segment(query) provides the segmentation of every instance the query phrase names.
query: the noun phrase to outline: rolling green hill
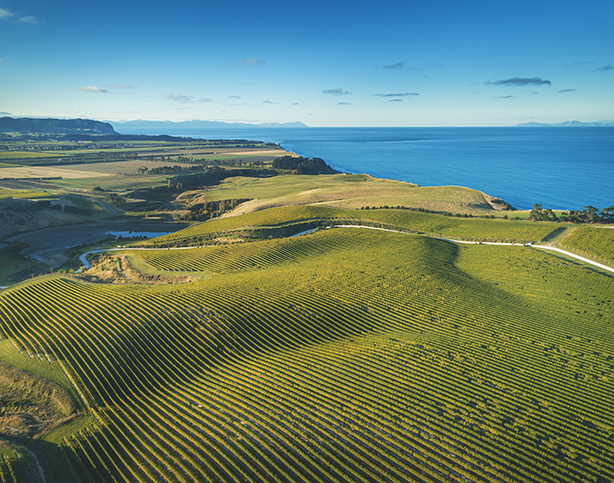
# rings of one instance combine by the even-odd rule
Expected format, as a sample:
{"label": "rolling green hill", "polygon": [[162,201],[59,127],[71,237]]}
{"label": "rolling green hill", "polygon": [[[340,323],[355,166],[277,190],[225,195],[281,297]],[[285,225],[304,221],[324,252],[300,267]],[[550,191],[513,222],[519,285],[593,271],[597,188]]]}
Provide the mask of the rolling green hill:
{"label": "rolling green hill", "polygon": [[[398,233],[346,228],[324,230],[299,238],[267,240],[194,250],[134,251],[136,255],[159,269],[215,272],[213,278],[190,284],[116,286],[58,275],[39,278],[0,294],[1,331],[24,353],[58,361],[70,377],[94,420],[29,444],[51,481],[494,481],[516,482],[607,481],[614,479],[614,399],[613,280],[529,248],[454,244],[446,241]],[[366,212],[373,221],[471,236],[480,231],[468,221],[491,222],[439,217],[440,223],[416,219],[378,210]],[[303,219],[306,213],[269,210],[253,213],[250,224],[274,224]],[[237,216],[188,228],[190,237],[246,225]],[[21,464],[8,454],[0,464],[2,478]],[[490,236],[502,236],[497,226],[483,224]]]}

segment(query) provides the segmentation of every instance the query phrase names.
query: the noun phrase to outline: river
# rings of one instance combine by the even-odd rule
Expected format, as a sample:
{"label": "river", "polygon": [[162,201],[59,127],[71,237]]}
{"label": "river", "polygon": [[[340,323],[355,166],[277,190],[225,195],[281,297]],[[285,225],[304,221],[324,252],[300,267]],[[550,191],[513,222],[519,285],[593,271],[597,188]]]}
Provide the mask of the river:
{"label": "river", "polygon": [[31,245],[21,253],[33,260],[44,262],[51,267],[56,268],[66,261],[67,257],[63,255],[65,251],[75,246],[95,244],[109,237],[115,237],[122,236],[123,238],[139,236],[150,238],[174,232],[189,226],[183,223],[135,222],[110,221],[106,222],[98,222],[47,228],[10,237],[7,242],[21,242]]}

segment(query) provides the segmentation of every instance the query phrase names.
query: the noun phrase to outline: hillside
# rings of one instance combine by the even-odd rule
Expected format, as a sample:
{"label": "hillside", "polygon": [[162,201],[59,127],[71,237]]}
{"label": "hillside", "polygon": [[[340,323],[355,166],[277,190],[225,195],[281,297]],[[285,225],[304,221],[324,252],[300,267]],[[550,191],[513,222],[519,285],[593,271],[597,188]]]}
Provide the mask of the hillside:
{"label": "hillside", "polygon": [[[201,282],[159,285],[112,285],[60,274],[36,279],[0,294],[3,333],[25,354],[62,364],[95,420],[43,437],[43,446],[30,445],[40,461],[48,461],[48,478],[57,481],[394,481],[502,481],[509,482],[610,481],[614,476],[612,395],[614,340],[612,336],[614,280],[529,248],[455,244],[417,235],[350,228],[330,228],[296,238],[266,239],[223,246],[171,251],[124,250],[132,265],[159,274],[206,274]],[[362,215],[415,229],[445,217],[397,218],[394,210],[356,211]],[[302,218],[297,206],[246,214],[269,226]],[[242,215],[199,225],[211,232],[239,224]],[[474,234],[482,228],[449,217],[451,230],[470,230]],[[494,226],[512,226],[509,221],[476,219]],[[330,208],[318,208],[317,216],[331,218]],[[14,459],[11,467],[0,463],[2,474],[20,465]],[[106,267],[113,267],[114,255],[106,257]]]}
{"label": "hillside", "polygon": [[20,118],[2,117],[0,120],[0,132],[35,133],[66,134],[89,134],[112,135],[117,134],[110,124],[98,121],[85,119],[54,119],[32,118]]}

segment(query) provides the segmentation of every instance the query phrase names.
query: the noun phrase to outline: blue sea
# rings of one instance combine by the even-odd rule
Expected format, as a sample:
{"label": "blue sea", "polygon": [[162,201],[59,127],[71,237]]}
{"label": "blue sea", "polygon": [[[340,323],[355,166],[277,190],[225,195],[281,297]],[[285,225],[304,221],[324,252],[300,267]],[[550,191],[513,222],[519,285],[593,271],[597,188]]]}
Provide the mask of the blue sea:
{"label": "blue sea", "polygon": [[[536,202],[546,208],[575,210],[591,205],[601,209],[614,204],[614,127],[567,127],[393,128],[257,128],[251,129],[214,129],[203,131],[177,131],[167,130],[166,134],[215,139],[249,139],[280,143],[285,149],[307,157],[320,157],[337,170],[350,173],[367,173],[376,177],[407,181],[422,186],[456,185],[469,187],[503,199],[519,209],[531,209]],[[133,134],[164,134],[143,129]]]}

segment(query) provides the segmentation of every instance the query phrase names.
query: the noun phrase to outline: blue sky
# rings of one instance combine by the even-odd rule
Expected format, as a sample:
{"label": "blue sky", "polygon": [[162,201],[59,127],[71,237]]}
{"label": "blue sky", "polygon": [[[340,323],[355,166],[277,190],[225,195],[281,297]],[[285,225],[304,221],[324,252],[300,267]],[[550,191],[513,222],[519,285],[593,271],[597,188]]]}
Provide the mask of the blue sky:
{"label": "blue sky", "polygon": [[228,0],[224,2],[178,0],[166,3],[134,1],[92,3],[79,1],[0,0],[0,112],[14,116],[81,117],[105,120],[215,120],[249,122],[303,122],[310,126],[473,126],[512,125],[525,122],[597,121],[614,118],[614,1],[594,1],[443,1],[312,1],[308,2]]}

